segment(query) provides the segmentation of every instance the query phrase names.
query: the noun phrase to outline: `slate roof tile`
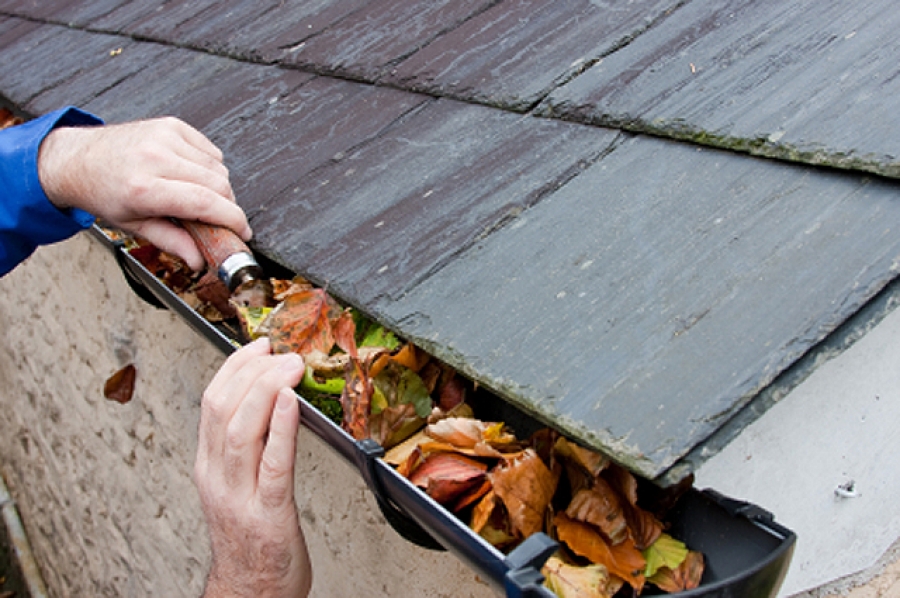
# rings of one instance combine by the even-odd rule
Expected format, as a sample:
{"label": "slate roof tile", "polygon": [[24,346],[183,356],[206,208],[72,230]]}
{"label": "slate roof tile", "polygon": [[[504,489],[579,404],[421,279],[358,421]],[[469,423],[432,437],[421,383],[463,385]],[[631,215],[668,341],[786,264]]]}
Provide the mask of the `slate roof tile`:
{"label": "slate roof tile", "polygon": [[[252,222],[264,248],[359,305],[369,305],[380,296],[398,296],[452,258],[455,254],[527,210],[530,206],[565,183],[608,148],[617,133],[512,114],[448,100],[428,104],[373,139],[313,173],[302,186],[275,197]],[[284,227],[286,217],[294,226]]]}
{"label": "slate roof tile", "polygon": [[[758,392],[895,278],[900,260],[898,182],[864,174],[896,175],[896,65],[891,59],[897,22],[888,0],[781,4],[768,0],[637,1],[618,5],[577,0],[440,3],[404,2],[160,2],[0,2],[0,47],[10,59],[0,65],[0,94],[38,113],[70,98],[112,122],[174,113],[199,127],[225,150],[238,198],[256,228],[256,247],[280,263],[318,280],[512,402],[607,451],[648,477],[660,475],[737,413],[750,413]],[[796,162],[824,162],[852,170],[839,172]],[[723,145],[742,152],[705,149],[703,144]],[[764,153],[778,160],[749,157],[746,152]]]}
{"label": "slate roof tile", "polygon": [[640,33],[654,21],[677,4],[674,0],[642,0],[624,3],[600,3],[587,0],[560,0],[554,3],[535,0],[518,0],[498,3],[445,34],[405,60],[382,78],[383,82],[519,111],[527,110],[553,89]]}
{"label": "slate roof tile", "polygon": [[900,45],[895,33],[900,27],[900,15],[889,0],[872,0],[855,4],[851,10],[841,0],[791,2],[735,0],[693,0],[622,49],[550,95],[541,113],[682,139],[784,159],[862,170],[900,178],[900,120],[895,99],[900,95],[900,68],[896,59]]}

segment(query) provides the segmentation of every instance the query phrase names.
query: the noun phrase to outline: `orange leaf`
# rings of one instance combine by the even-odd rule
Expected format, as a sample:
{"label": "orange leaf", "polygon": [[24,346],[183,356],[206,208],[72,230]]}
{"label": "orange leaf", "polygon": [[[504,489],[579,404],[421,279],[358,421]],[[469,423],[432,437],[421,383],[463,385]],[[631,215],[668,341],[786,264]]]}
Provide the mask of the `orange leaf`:
{"label": "orange leaf", "polygon": [[479,486],[474,487],[460,495],[452,506],[450,510],[454,512],[457,512],[479,500],[489,492],[492,488],[490,480],[485,477]]}
{"label": "orange leaf", "polygon": [[132,398],[136,375],[136,369],[134,365],[129,364],[124,367],[112,375],[106,382],[104,386],[104,396],[108,399],[124,404],[129,402]]}
{"label": "orange leaf", "polygon": [[508,515],[494,491],[490,490],[476,505],[473,509],[470,527],[492,545],[496,547],[501,548],[515,542],[516,538],[511,530]]}
{"label": "orange leaf", "polygon": [[374,391],[374,386],[367,372],[367,365],[358,359],[351,358],[349,363],[344,387],[340,398],[340,402],[343,410],[343,427],[355,440],[361,440],[369,437],[369,413],[371,401]]}
{"label": "orange leaf", "polygon": [[533,449],[528,448],[516,458],[499,464],[489,475],[497,496],[502,500],[509,513],[513,528],[523,539],[542,529],[545,513],[556,489],[557,479],[544,464]]}
{"label": "orange leaf", "polygon": [[499,500],[495,492],[491,490],[483,497],[473,510],[470,526],[476,533],[480,533],[488,523],[497,505]]}
{"label": "orange leaf", "polygon": [[404,366],[413,371],[418,373],[429,360],[429,356],[424,352],[417,349],[413,344],[410,343],[405,345],[398,351],[396,355],[392,356],[392,360],[399,364]]}
{"label": "orange leaf", "polygon": [[274,353],[294,352],[304,355],[316,349],[327,355],[335,344],[331,321],[340,315],[340,309],[331,297],[322,289],[312,289],[290,295],[272,311],[265,323]]}
{"label": "orange leaf", "polygon": [[336,344],[346,353],[353,358],[359,358],[355,337],[356,327],[350,310],[344,310],[338,318],[333,327],[333,331]]}
{"label": "orange leaf", "polygon": [[282,301],[291,294],[302,292],[313,288],[312,284],[302,277],[296,276],[291,280],[276,279],[274,278],[269,280],[272,287],[273,299],[276,301]]}
{"label": "orange leaf", "polygon": [[604,565],[610,572],[626,581],[638,592],[642,590],[645,580],[643,574],[646,563],[644,556],[634,546],[632,540],[627,540],[616,546],[611,546],[597,528],[589,524],[571,519],[564,513],[558,513],[553,520],[557,536],[562,541],[575,553],[590,560],[594,563]]}

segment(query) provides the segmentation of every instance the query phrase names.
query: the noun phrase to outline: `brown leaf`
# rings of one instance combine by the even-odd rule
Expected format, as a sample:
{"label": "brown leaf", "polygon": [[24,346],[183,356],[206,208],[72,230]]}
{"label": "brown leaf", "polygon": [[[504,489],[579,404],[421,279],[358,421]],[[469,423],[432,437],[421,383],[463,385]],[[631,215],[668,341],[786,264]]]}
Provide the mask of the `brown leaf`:
{"label": "brown leaf", "polygon": [[553,450],[556,456],[571,462],[576,465],[584,469],[586,473],[593,477],[598,476],[610,463],[609,459],[600,453],[584,448],[560,436],[555,443]]}
{"label": "brown leaf", "polygon": [[628,536],[628,529],[621,504],[618,496],[612,488],[602,479],[598,477],[591,488],[580,490],[575,494],[566,510],[566,515],[572,519],[592,524],[600,529],[613,545],[621,544]]}
{"label": "brown leaf", "polygon": [[355,440],[361,440],[369,437],[369,413],[374,387],[371,379],[368,374],[368,365],[358,359],[351,358],[347,366],[347,373],[345,377],[345,384],[340,398],[340,402],[343,410],[343,427]]}
{"label": "brown leaf", "polygon": [[237,312],[234,306],[230,302],[230,294],[227,286],[218,277],[214,271],[207,271],[196,284],[193,289],[198,299],[203,302],[211,305],[225,318],[231,318],[236,316]]}
{"label": "brown leaf", "polygon": [[695,551],[689,551],[687,556],[680,566],[674,570],[667,567],[660,568],[648,581],[656,585],[664,591],[674,593],[697,588],[700,584],[705,566],[703,555]]}
{"label": "brown leaf", "polygon": [[663,530],[663,525],[654,515],[638,506],[638,486],[637,479],[627,470],[613,463],[603,474],[610,485],[625,501],[623,505],[623,511],[631,536],[639,550],[643,550],[653,544],[661,534]]}
{"label": "brown leaf", "polygon": [[542,529],[545,514],[556,488],[557,481],[555,477],[532,449],[527,449],[516,458],[499,464],[489,475],[497,496],[502,500],[509,514],[513,529],[523,539]]}
{"label": "brown leaf", "polygon": [[424,419],[418,416],[414,405],[407,403],[387,406],[377,413],[369,413],[369,425],[370,437],[387,449],[391,448],[409,437],[421,428],[424,423]]}
{"label": "brown leaf", "polygon": [[456,454],[450,453],[436,453],[428,456],[422,464],[413,471],[409,478],[412,483],[424,489],[429,496],[439,503],[444,504],[451,502],[467,491],[475,487],[480,486],[485,477],[487,465],[479,461]]}
{"label": "brown leaf", "polygon": [[130,249],[128,253],[144,266],[150,272],[160,279],[162,283],[174,292],[180,294],[186,291],[193,284],[193,274],[185,262],[176,256],[162,251],[145,240],[136,239],[137,246]]}
{"label": "brown leaf", "polygon": [[626,581],[638,592],[642,590],[645,580],[643,574],[646,562],[642,554],[634,546],[633,542],[629,539],[616,546],[611,546],[597,528],[589,524],[571,519],[564,513],[558,513],[554,518],[553,522],[558,539],[566,544],[574,553],[587,559],[594,563],[604,565],[610,572]]}
{"label": "brown leaf", "polygon": [[335,344],[331,321],[338,318],[342,311],[333,299],[322,289],[313,289],[289,295],[272,311],[263,326],[271,341],[273,352],[278,353],[294,352],[304,355],[313,350],[317,350],[327,355]]}
{"label": "brown leaf", "polygon": [[105,382],[104,389],[104,396],[108,399],[124,404],[129,402],[132,398],[136,377],[136,369],[133,364],[129,364],[116,372]]}

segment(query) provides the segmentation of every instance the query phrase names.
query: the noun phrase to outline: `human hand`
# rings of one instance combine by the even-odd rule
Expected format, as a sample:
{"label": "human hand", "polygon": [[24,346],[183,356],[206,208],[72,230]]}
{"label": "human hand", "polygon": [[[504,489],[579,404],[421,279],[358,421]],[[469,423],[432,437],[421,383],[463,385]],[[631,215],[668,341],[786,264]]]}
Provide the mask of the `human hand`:
{"label": "human hand", "polygon": [[294,468],[299,406],[292,388],[298,384],[304,371],[303,359],[295,354],[270,355],[269,339],[261,339],[241,349],[228,358],[207,388],[202,400],[198,447],[194,476],[208,525],[212,551],[212,562],[204,597],[305,597],[311,584],[311,568],[294,501]]}
{"label": "human hand", "polygon": [[199,271],[204,267],[204,260],[191,236],[169,218],[196,220],[232,229],[246,241],[252,234],[245,215],[236,203],[221,151],[201,133],[178,118],[166,117],[157,119],[96,127],[62,127],[52,130],[40,145],[37,174],[49,200],[61,209],[76,207],[99,217],[113,225],[145,238],[160,248],[183,258],[192,269]]}

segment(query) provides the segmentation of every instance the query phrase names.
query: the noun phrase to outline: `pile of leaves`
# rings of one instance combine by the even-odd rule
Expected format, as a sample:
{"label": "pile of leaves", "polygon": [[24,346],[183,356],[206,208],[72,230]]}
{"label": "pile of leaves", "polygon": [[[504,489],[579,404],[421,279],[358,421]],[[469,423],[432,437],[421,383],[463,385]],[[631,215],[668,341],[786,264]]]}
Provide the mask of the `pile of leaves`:
{"label": "pile of leaves", "polygon": [[388,450],[384,459],[436,501],[468,523],[473,530],[498,549],[508,551],[540,530],[557,540],[562,548],[544,564],[545,585],[562,598],[588,596],[607,597],[640,595],[648,584],[670,593],[698,587],[703,571],[704,557],[666,533],[663,509],[644,509],[639,503],[637,478],[601,454],[578,445],[547,427],[522,440],[504,423],[477,420],[466,399],[475,387],[446,365],[348,307],[342,306],[327,292],[298,277],[291,280],[271,279],[272,301],[259,306],[247,303],[239,287],[231,297],[214,275],[192,273],[182,261],[144,243],[136,242],[130,252],[164,283],[211,321],[236,318],[245,341],[267,335],[275,353],[296,352],[304,357],[307,370],[298,392],[357,439],[373,438]]}
{"label": "pile of leaves", "polygon": [[0,110],[0,130],[21,124],[25,121],[22,118],[15,115],[8,108],[2,107]]}

